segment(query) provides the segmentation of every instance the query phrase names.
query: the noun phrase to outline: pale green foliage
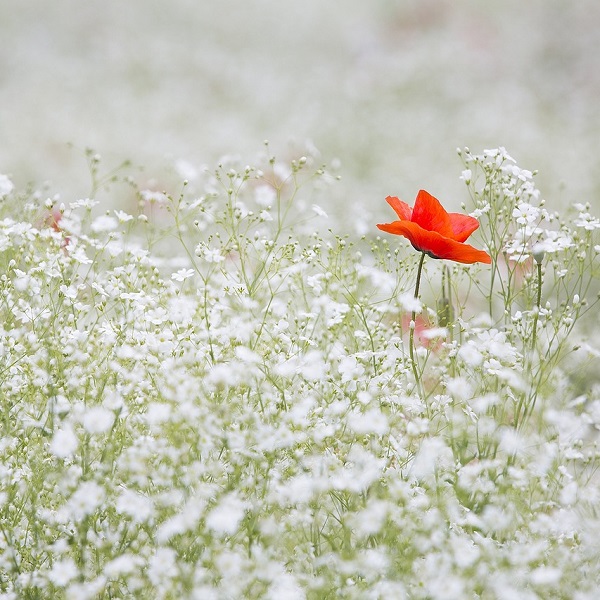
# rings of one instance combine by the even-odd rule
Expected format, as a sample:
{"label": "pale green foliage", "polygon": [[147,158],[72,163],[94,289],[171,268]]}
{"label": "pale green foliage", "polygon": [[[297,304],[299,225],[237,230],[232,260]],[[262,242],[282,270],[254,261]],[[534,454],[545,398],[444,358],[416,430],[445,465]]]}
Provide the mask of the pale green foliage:
{"label": "pale green foliage", "polygon": [[[469,190],[482,227],[473,244],[490,249],[492,266],[456,266],[427,260],[428,289],[422,291],[424,333],[416,353],[420,385],[416,387],[407,345],[406,294],[411,293],[418,256],[392,238],[348,239],[323,213],[333,176],[309,156],[285,164],[268,155],[254,168],[228,160],[173,195],[138,189],[139,216],[119,211],[93,216],[91,200],[61,207],[9,190],[0,227],[2,322],[0,329],[2,435],[0,442],[0,598],[443,598],[572,598],[593,598],[600,581],[596,434],[600,421],[600,390],[582,372],[570,374],[568,364],[577,343],[580,366],[599,352],[577,332],[577,322],[597,300],[587,297],[598,283],[593,220],[577,207],[573,219],[545,216],[529,173],[515,169],[506,153],[495,151],[476,156],[464,152]],[[539,269],[530,256],[532,243],[545,243]],[[557,223],[558,235],[539,230],[541,222]],[[427,325],[442,327],[427,342]]]}

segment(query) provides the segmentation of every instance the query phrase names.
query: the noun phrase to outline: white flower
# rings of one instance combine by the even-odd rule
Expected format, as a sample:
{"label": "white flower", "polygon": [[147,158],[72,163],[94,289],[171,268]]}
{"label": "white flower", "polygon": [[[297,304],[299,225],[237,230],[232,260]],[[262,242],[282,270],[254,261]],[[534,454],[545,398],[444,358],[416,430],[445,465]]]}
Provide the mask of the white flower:
{"label": "white flower", "polygon": [[203,258],[206,262],[211,263],[217,263],[223,261],[225,259],[217,248],[212,248],[208,247],[205,243],[200,243],[195,249],[196,255]]}
{"label": "white flower", "polygon": [[327,364],[321,352],[317,350],[311,350],[299,358],[299,372],[304,378],[310,381],[320,381],[326,376],[327,370]]}
{"label": "white flower", "polygon": [[154,202],[159,203],[168,203],[168,198],[164,192],[159,192],[151,190],[143,190],[139,193],[144,201],[150,203]]}
{"label": "white flower", "polygon": [[50,447],[52,454],[59,458],[67,458],[73,455],[77,449],[79,444],[79,440],[70,425],[64,425],[63,428],[56,430],[53,437]]}
{"label": "white flower", "polygon": [[410,473],[418,479],[427,479],[437,473],[438,469],[449,468],[453,463],[453,457],[451,451],[442,438],[436,437],[431,438],[425,438],[422,442],[419,450],[413,461]]}
{"label": "white flower", "polygon": [[470,217],[471,216],[477,219],[478,219],[484,214],[490,211],[491,210],[491,206],[489,203],[485,203],[470,213]]}
{"label": "white flower", "polygon": [[540,209],[537,207],[527,203],[521,201],[513,211],[512,215],[520,225],[530,225],[535,222],[540,218]]}
{"label": "white flower", "polygon": [[78,576],[78,569],[73,559],[69,557],[55,562],[49,574],[49,578],[52,583],[58,587],[64,587],[73,579]]}
{"label": "white flower", "polygon": [[544,566],[539,566],[532,571],[530,575],[531,582],[535,585],[555,586],[560,580],[562,576],[562,571],[554,567]]}
{"label": "white flower", "polygon": [[125,514],[132,518],[134,522],[141,523],[150,519],[154,513],[154,506],[152,500],[145,496],[137,492],[130,490],[123,490],[117,499],[115,509],[121,514]]}
{"label": "white flower", "polygon": [[115,218],[108,215],[101,215],[94,220],[91,225],[91,230],[96,233],[111,231],[117,228],[118,222]]}
{"label": "white flower", "polygon": [[362,434],[373,433],[379,435],[383,435],[389,431],[389,426],[387,418],[379,409],[374,408],[364,412],[352,411],[348,416],[348,425],[355,433]]}
{"label": "white flower", "polygon": [[93,406],[85,411],[82,420],[83,427],[89,434],[98,434],[107,432],[113,425],[115,418],[114,412],[101,406]]}
{"label": "white flower", "polygon": [[82,208],[91,209],[96,206],[99,202],[93,199],[86,198],[82,199],[70,203],[69,206],[71,209]]}
{"label": "white flower", "polygon": [[0,199],[4,198],[12,192],[14,188],[14,185],[10,179],[4,174],[0,174]]}
{"label": "white flower", "polygon": [[150,425],[153,426],[159,425],[168,421],[171,415],[172,411],[171,405],[160,402],[152,402],[148,404],[144,417],[144,421]]}
{"label": "white flower", "polygon": [[104,568],[104,574],[111,578],[118,578],[119,576],[131,573],[140,566],[143,561],[142,557],[131,554],[123,554],[107,563]]}
{"label": "white flower", "polygon": [[77,521],[81,520],[87,516],[92,514],[102,503],[105,497],[105,490],[95,482],[91,481],[86,481],[81,484],[68,501],[67,506],[69,512],[68,514],[72,520]]}
{"label": "white flower", "polygon": [[358,380],[364,373],[364,367],[358,362],[354,356],[343,356],[338,367],[338,371],[342,376],[341,381],[344,383],[353,380]]}
{"label": "white flower", "polygon": [[600,228],[600,219],[594,217],[586,212],[580,212],[578,218],[574,222],[575,225],[584,229],[590,231]]}
{"label": "white flower", "polygon": [[235,354],[238,359],[243,363],[253,364],[257,364],[261,362],[261,359],[259,355],[248,348],[244,346],[237,346],[235,349]]}
{"label": "white flower", "polygon": [[194,276],[195,272],[193,269],[188,269],[182,268],[176,272],[171,275],[172,279],[177,281],[182,282],[189,278]]}
{"label": "white flower", "polygon": [[150,558],[148,566],[148,577],[155,586],[162,585],[167,581],[173,578],[177,573],[177,556],[175,550],[167,547],[161,547],[157,549],[155,554]]}
{"label": "white flower", "polygon": [[246,503],[239,498],[235,493],[231,493],[221,498],[218,503],[209,513],[206,518],[206,524],[208,528],[217,533],[231,535],[236,532],[239,525],[244,516],[246,509]]}
{"label": "white flower", "polygon": [[328,218],[328,216],[326,212],[320,207],[316,204],[313,204],[312,206],[312,210],[318,215],[322,217]]}
{"label": "white flower", "polygon": [[414,297],[414,294],[408,292],[404,292],[398,296],[398,300],[401,307],[404,311],[412,313],[412,312],[419,313],[422,311],[422,305],[419,299]]}
{"label": "white flower", "polygon": [[465,344],[463,344],[460,348],[458,352],[458,356],[468,365],[472,367],[476,367],[480,365],[483,361],[483,356],[480,351],[475,342],[470,340]]}
{"label": "white flower", "polygon": [[121,210],[115,210],[114,213],[120,223],[124,223],[133,219],[135,218],[132,215],[128,214]]}
{"label": "white flower", "polygon": [[325,306],[325,311],[327,327],[332,327],[342,322],[346,313],[348,313],[350,309],[349,305],[345,303],[338,303],[326,297],[322,297],[321,301]]}

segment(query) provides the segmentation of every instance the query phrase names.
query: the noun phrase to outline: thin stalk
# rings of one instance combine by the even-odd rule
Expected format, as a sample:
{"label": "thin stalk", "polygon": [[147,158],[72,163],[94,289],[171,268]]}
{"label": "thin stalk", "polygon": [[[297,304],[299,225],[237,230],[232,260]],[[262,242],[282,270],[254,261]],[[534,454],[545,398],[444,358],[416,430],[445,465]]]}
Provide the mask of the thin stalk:
{"label": "thin stalk", "polygon": [[539,315],[541,308],[542,280],[542,264],[536,260],[537,270],[537,290],[536,307],[536,311],[534,315],[532,337],[532,352],[535,351],[536,344],[537,338],[537,327]]}
{"label": "thin stalk", "polygon": [[[418,390],[421,397],[422,395],[420,376],[417,362],[415,356],[415,350],[414,335],[416,315],[416,310],[413,310],[411,316],[410,330],[409,349],[412,368]],[[422,252],[418,266],[414,296],[415,300],[418,300],[423,265],[426,254]]]}
{"label": "thin stalk", "polygon": [[[531,372],[533,368],[534,354],[536,349],[537,339],[537,328],[541,307],[542,285],[543,281],[542,268],[542,260],[535,259],[536,264],[537,286],[535,312],[532,325],[531,348],[531,352],[528,363],[528,371]],[[541,378],[537,381],[537,385],[532,388],[532,393],[528,396],[524,395],[517,409],[515,423],[517,428],[523,427],[527,419],[532,413],[536,403],[539,386],[541,385]],[[536,375],[541,375],[541,366]]]}

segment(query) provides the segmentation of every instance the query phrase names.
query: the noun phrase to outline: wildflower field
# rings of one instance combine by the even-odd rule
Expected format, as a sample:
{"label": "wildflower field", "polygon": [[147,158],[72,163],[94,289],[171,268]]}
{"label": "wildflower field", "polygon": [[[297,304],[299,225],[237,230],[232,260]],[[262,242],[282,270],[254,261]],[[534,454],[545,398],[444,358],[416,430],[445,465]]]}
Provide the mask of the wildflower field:
{"label": "wildflower field", "polygon": [[[559,213],[546,207],[530,171],[520,168],[504,149],[459,152],[455,170],[463,185],[461,213],[449,213],[425,191],[415,200],[390,196],[389,224],[363,223],[365,235],[348,234],[342,220],[327,215],[327,200],[337,185],[338,173],[309,153],[282,160],[267,146],[252,164],[227,158],[188,182],[181,177],[175,193],[139,188],[126,168],[110,174],[110,190],[125,189],[137,202],[131,211],[104,209],[92,197],[63,202],[41,192],[17,189],[9,177],[0,175],[0,258],[1,262],[0,381],[0,598],[331,599],[595,599],[600,585],[599,451],[600,403],[597,327],[600,221],[586,204],[573,204]],[[94,190],[105,180],[101,158],[89,154]],[[363,216],[347,206],[345,220],[360,221]]]}

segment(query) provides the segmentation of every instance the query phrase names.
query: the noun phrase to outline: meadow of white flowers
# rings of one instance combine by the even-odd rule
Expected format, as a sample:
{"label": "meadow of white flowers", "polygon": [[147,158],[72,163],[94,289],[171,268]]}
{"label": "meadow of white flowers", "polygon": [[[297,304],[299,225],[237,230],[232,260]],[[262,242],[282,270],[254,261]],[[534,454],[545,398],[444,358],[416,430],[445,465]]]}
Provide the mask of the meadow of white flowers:
{"label": "meadow of white flowers", "polygon": [[[504,150],[461,151],[465,210],[482,222],[472,242],[492,254],[492,265],[463,265],[427,259],[416,323],[416,366],[409,360],[408,337],[418,254],[402,239],[382,234],[369,222],[364,236],[349,235],[324,209],[338,174],[309,154],[285,161],[271,155],[268,147],[252,166],[230,159],[180,184],[177,194],[134,188],[133,179],[120,172],[112,186],[127,185],[139,203],[136,211],[102,210],[92,198],[69,201],[15,188],[7,176],[0,177],[0,242],[2,319],[0,323],[0,599],[44,598],[345,599],[596,599],[600,583],[599,453],[600,401],[597,330],[599,222],[585,205],[575,205],[558,214],[545,207],[530,171],[519,168]],[[360,222],[362,213],[347,205],[345,219]],[[103,166],[94,156],[93,174]]]}

